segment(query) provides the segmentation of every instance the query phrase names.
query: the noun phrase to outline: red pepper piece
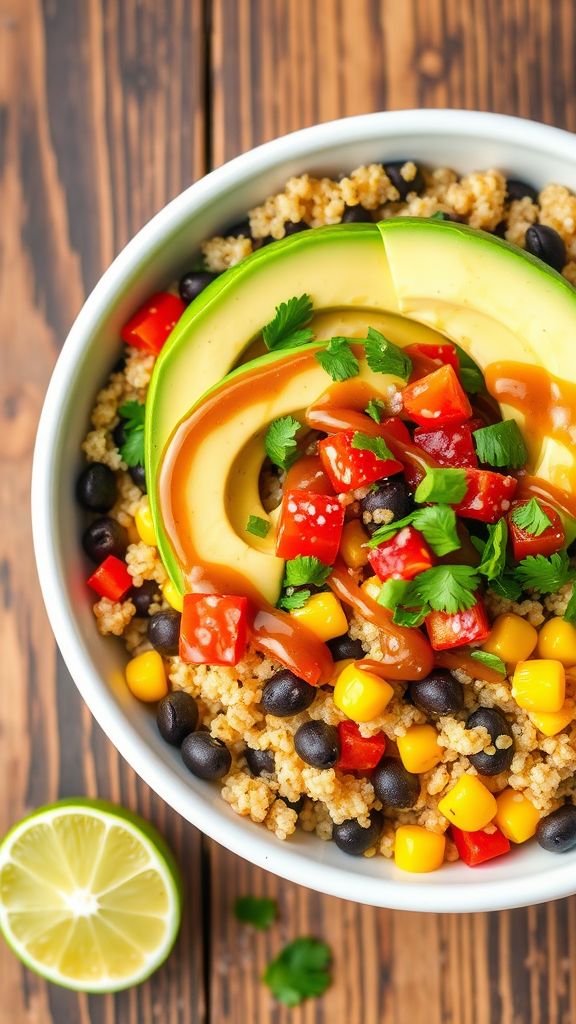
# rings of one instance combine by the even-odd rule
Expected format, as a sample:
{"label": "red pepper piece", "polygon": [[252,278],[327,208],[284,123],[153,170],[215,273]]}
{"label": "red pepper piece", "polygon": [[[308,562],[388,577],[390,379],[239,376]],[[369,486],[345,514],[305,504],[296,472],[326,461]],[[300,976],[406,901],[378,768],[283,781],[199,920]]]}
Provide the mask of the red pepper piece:
{"label": "red pepper piece", "polygon": [[405,526],[391,539],[384,542],[371,550],[368,556],[371,565],[374,571],[382,581],[392,578],[410,580],[419,573],[428,569],[433,565],[433,555],[421,533],[411,526]]}
{"label": "red pepper piece", "polygon": [[426,376],[407,386],[402,393],[403,408],[407,417],[422,426],[439,426],[464,422],[472,416],[472,409],[468,398],[459,381],[453,366],[445,365]]}
{"label": "red pepper piece", "polygon": [[286,559],[291,559],[301,555],[314,555],[326,564],[332,564],[336,558],[340,543],[345,514],[344,509],[335,497],[294,488],[285,492],[283,499],[276,548],[277,556]]}
{"label": "red pepper piece", "polygon": [[514,501],[507,517],[509,532],[514,558],[519,561],[530,555],[540,555],[549,556],[565,546],[565,533],[561,519],[556,510],[546,503],[539,501],[540,506],[553,524],[537,536],[517,526],[512,519],[512,513],[515,509],[527,504],[527,500]]}
{"label": "red pepper piece", "polygon": [[349,491],[402,471],[403,465],[394,458],[380,459],[370,451],[355,448],[352,444],[356,431],[344,431],[328,437],[319,442],[318,449],[323,466],[336,491]]}
{"label": "red pepper piece", "polygon": [[384,754],[386,747],[386,735],[382,732],[368,738],[361,735],[357,724],[351,721],[344,721],[339,723],[338,728],[340,739],[340,756],[336,767],[343,771],[370,771],[376,767]]}
{"label": "red pepper piece", "polygon": [[157,355],[161,350],[164,344],[186,307],[180,298],[170,293],[157,293],[148,300],[125,325],[121,332],[122,340],[128,345]]}
{"label": "red pepper piece", "polygon": [[288,469],[284,485],[284,490],[298,489],[321,494],[333,494],[334,490],[324,470],[319,455],[306,455],[299,459]]}
{"label": "red pepper piece", "polygon": [[496,826],[490,826],[491,832],[483,830],[468,832],[459,829],[455,826],[451,826],[452,837],[457,848],[460,857],[469,867],[474,867],[494,858],[510,852],[511,847],[510,842]]}
{"label": "red pepper piece", "polygon": [[455,511],[459,515],[489,523],[494,523],[508,512],[517,486],[517,478],[488,470],[468,468],[466,472],[467,491],[463,500],[458,504],[453,506]]}
{"label": "red pepper piece", "polygon": [[179,655],[182,660],[189,664],[235,665],[241,660],[245,652],[247,640],[248,598],[241,596],[197,593],[185,595],[180,631]]}
{"label": "red pepper piece", "polygon": [[449,343],[432,344],[422,343],[416,343],[405,347],[404,352],[410,357],[417,368],[419,362],[429,361],[439,367],[447,364],[452,366],[457,373],[459,369],[459,361],[458,354],[454,346]]}
{"label": "red pepper piece", "polygon": [[381,421],[379,425],[383,432],[391,436],[403,444],[411,444],[411,438],[409,430],[403,421],[398,417],[391,417]]}
{"label": "red pepper piece", "polygon": [[435,459],[438,464],[443,467],[478,467],[478,461],[474,446],[471,425],[467,423],[458,425],[433,428],[417,427],[413,433],[414,442]]}
{"label": "red pepper piece", "polygon": [[106,557],[88,579],[87,584],[100,596],[115,602],[120,601],[132,587],[133,581],[126,566],[125,562],[115,556],[111,555]]}
{"label": "red pepper piece", "polygon": [[478,598],[477,603],[470,609],[451,614],[441,611],[433,611],[428,614],[425,620],[425,625],[432,648],[436,651],[440,651],[462,646],[471,643],[479,643],[485,640],[490,632],[490,625],[482,598]]}

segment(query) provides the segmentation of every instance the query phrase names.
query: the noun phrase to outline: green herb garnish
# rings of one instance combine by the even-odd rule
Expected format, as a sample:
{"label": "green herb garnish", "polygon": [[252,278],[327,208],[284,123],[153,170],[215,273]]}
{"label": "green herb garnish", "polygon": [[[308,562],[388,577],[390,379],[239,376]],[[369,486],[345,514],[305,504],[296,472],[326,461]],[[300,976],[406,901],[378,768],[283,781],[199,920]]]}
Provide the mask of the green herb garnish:
{"label": "green herb garnish", "polygon": [[313,311],[311,298],[306,293],[298,297],[293,297],[275,307],[275,317],[262,329],[262,334],[266,347],[270,350],[297,347],[311,341],[313,337],[313,332],[311,328],[306,327],[312,316]]}
{"label": "green herb garnish", "polygon": [[261,538],[265,538],[269,532],[271,524],[266,520],[260,517],[254,515],[250,515],[247,522],[246,528],[246,532]]}
{"label": "green herb garnish", "polygon": [[495,525],[488,525],[488,539],[482,550],[482,559],[477,571],[491,581],[503,575],[506,563],[506,548],[508,536],[508,527],[505,519],[501,518]]}
{"label": "green herb garnish", "polygon": [[323,368],[334,381],[343,381],[359,374],[359,363],[351,348],[349,339],[337,336],[330,339],[325,349],[317,352],[315,357]]}
{"label": "green herb garnish", "polygon": [[234,912],[235,916],[241,923],[248,924],[260,930],[266,930],[275,921],[278,911],[278,907],[276,901],[270,898],[249,896],[244,896],[237,899],[234,905]]}
{"label": "green herb garnish", "polygon": [[380,399],[371,399],[368,404],[365,410],[366,414],[370,416],[376,423],[380,423],[382,419],[382,415],[385,411],[386,407],[385,403]]}
{"label": "green herb garnish", "polygon": [[395,459],[382,437],[374,437],[360,432],[356,432],[353,437],[351,443],[352,447],[358,450],[368,451],[375,455],[378,459],[385,460]]}
{"label": "green herb garnish", "polygon": [[465,391],[470,394],[476,394],[485,391],[485,383],[482,373],[476,364],[468,354],[462,349],[458,348],[459,372],[459,377]]}
{"label": "green herb garnish", "polygon": [[576,623],[576,587],[574,587],[572,594],[568,602],[563,618],[567,621],[574,624]]}
{"label": "green herb garnish", "polygon": [[430,502],[449,504],[457,504],[462,501],[465,496],[467,488],[466,473],[465,469],[459,468],[433,468],[427,467],[425,476],[418,485],[413,498],[419,503]]}
{"label": "green herb garnish", "polygon": [[553,525],[552,522],[535,498],[532,498],[524,504],[517,506],[512,512],[510,518],[513,523],[520,529],[534,536],[539,536],[546,530]]}
{"label": "green herb garnish", "polygon": [[286,470],[295,461],[297,448],[296,435],[301,427],[300,421],[289,415],[272,421],[265,435],[264,444],[266,452],[272,463]]}
{"label": "green herb garnish", "polygon": [[281,952],[267,967],[263,977],[265,983],[279,1002],[291,1007],[298,1006],[305,998],[323,995],[331,983],[330,969],[331,953],[329,948],[324,942],[311,938],[298,938],[286,946]]}
{"label": "green herb garnish", "polygon": [[416,509],[401,520],[393,521],[378,528],[368,542],[368,546],[372,548],[394,536],[402,528],[411,525],[421,533],[435,554],[441,557],[461,547],[457,532],[456,516],[453,509],[446,505],[433,505]]}
{"label": "green herb garnish", "polygon": [[322,587],[332,572],[332,567],[323,563],[321,560],[314,556],[298,556],[287,561],[285,567],[285,578],[284,585],[288,587],[309,584]]}
{"label": "green herb garnish", "polygon": [[303,607],[311,596],[311,591],[306,589],[283,594],[277,604],[278,608],[288,611],[299,609]]}
{"label": "green herb garnish", "polygon": [[471,657],[487,667],[504,675],[506,675],[506,666],[503,660],[496,655],[482,650],[475,650],[471,652]]}
{"label": "green herb garnish", "polygon": [[144,438],[145,404],[133,400],[125,403],[119,408],[119,414],[123,421],[125,440],[119,450],[123,460],[130,468],[139,465],[144,465]]}
{"label": "green herb garnish", "polygon": [[477,603],[476,591],[480,582],[480,578],[475,568],[464,565],[443,565],[426,570],[418,575],[411,581],[386,581],[377,600],[385,606],[395,610],[395,621],[400,621],[396,616],[399,608],[420,620],[409,624],[417,625],[431,610],[442,611],[452,614],[469,609]]}
{"label": "green herb garnish", "polygon": [[499,467],[521,468],[527,462],[528,452],[517,422],[511,419],[475,430],[473,433],[476,449],[480,462]]}
{"label": "green herb garnish", "polygon": [[502,575],[490,581],[489,587],[491,591],[501,597],[514,602],[521,596],[522,591],[522,587],[511,572],[504,572]]}
{"label": "green herb garnish", "polygon": [[516,576],[524,588],[530,588],[542,593],[551,593],[557,591],[576,577],[576,570],[571,569],[566,551],[562,550],[553,554],[548,558],[542,555],[529,556],[520,561],[516,568]]}
{"label": "green herb garnish", "polygon": [[365,351],[367,364],[373,371],[393,375],[407,381],[412,373],[412,361],[400,348],[387,339],[380,332],[369,326],[367,333],[367,338],[365,342]]}

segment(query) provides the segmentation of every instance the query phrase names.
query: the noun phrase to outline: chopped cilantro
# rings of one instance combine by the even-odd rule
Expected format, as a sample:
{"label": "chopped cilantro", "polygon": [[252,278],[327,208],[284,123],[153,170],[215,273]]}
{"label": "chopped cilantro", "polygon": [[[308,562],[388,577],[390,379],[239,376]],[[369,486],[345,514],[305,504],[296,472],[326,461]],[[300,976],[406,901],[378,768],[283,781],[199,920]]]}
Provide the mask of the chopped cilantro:
{"label": "chopped cilantro", "polygon": [[476,449],[480,462],[497,467],[521,468],[527,462],[528,452],[517,422],[511,419],[478,429],[473,432]]}
{"label": "chopped cilantro", "polygon": [[410,628],[418,627],[423,623],[430,610],[429,606],[425,605],[418,609],[409,609],[399,605],[394,609],[393,618],[393,622],[398,625]]}
{"label": "chopped cilantro", "polygon": [[511,601],[516,601],[520,596],[522,592],[522,588],[511,572],[504,572],[502,575],[490,581],[489,587],[492,592]]}
{"label": "chopped cilantro", "polygon": [[428,467],[425,476],[418,485],[414,495],[415,501],[420,503],[429,502],[435,502],[449,504],[457,504],[463,500],[467,490],[466,471],[462,468],[432,468]]}
{"label": "chopped cilantro", "polygon": [[380,332],[369,326],[365,346],[365,351],[367,364],[373,371],[393,375],[407,381],[412,371],[412,361],[400,348],[387,339]]}
{"label": "chopped cilantro", "polygon": [[542,555],[528,556],[519,562],[516,569],[516,575],[523,588],[531,588],[541,593],[551,593],[560,589],[569,582],[576,577],[576,571],[571,569],[566,551],[562,550],[553,554],[548,558]]}
{"label": "chopped cilantro", "polygon": [[359,363],[350,346],[350,340],[344,337],[335,336],[330,339],[325,349],[317,352],[315,357],[323,368],[334,381],[343,381],[359,374]]}
{"label": "chopped cilantro", "polygon": [[383,584],[377,599],[377,603],[389,609],[394,609],[399,605],[404,603],[404,599],[410,587],[410,581],[401,579],[395,579],[391,578],[386,580]]}
{"label": "chopped cilantro", "polygon": [[246,528],[246,532],[250,533],[255,536],[262,538],[266,537],[270,529],[270,523],[266,520],[260,517],[254,515],[250,515],[247,522]]}
{"label": "chopped cilantro", "polygon": [[130,468],[139,465],[144,465],[144,437],[145,405],[134,400],[124,403],[119,410],[119,414],[123,421],[125,440],[119,450],[123,460]]}
{"label": "chopped cilantro", "polygon": [[295,940],[286,946],[281,952],[266,968],[263,979],[277,1000],[291,1007],[297,1006],[306,998],[322,995],[331,984],[330,967],[331,955],[329,947],[323,942],[312,938],[304,937]]}
{"label": "chopped cilantro", "polygon": [[289,415],[272,421],[265,435],[264,445],[267,455],[273,463],[281,468],[286,469],[295,461],[297,444],[295,439],[301,425],[294,417]]}
{"label": "chopped cilantro", "polygon": [[513,523],[520,529],[534,536],[539,536],[546,530],[553,525],[552,522],[539,503],[535,498],[532,498],[524,504],[518,505],[512,512],[510,518]]}
{"label": "chopped cilantro", "polygon": [[482,650],[475,650],[471,652],[471,657],[488,667],[506,676],[506,666],[503,660],[496,655]]}
{"label": "chopped cilantro", "polygon": [[311,328],[306,327],[312,316],[312,302],[309,295],[304,294],[298,297],[294,296],[276,307],[274,317],[262,330],[263,339],[268,349],[273,350],[296,347],[311,341],[313,337],[313,332]]}
{"label": "chopped cilantro", "polygon": [[380,399],[371,399],[368,404],[365,410],[366,414],[370,416],[376,423],[380,423],[382,419],[382,415],[386,408],[385,403]]}
{"label": "chopped cilantro", "polygon": [[287,561],[285,567],[285,586],[299,586],[307,584],[311,584],[317,586],[321,586],[325,583],[332,571],[332,567],[324,564],[320,559],[314,556],[298,556]]}
{"label": "chopped cilantro", "polygon": [[421,533],[435,554],[440,557],[458,549],[461,545],[457,534],[456,517],[453,509],[446,505],[439,504],[415,509],[412,513],[400,520],[394,521],[380,527],[372,536],[368,544],[369,547],[374,547],[392,537],[401,529],[406,526],[411,525]]}
{"label": "chopped cilantro", "polygon": [[352,447],[358,450],[368,451],[375,455],[378,459],[385,460],[389,460],[394,458],[393,454],[388,447],[382,437],[374,437],[357,431],[352,438]]}
{"label": "chopped cilantro", "polygon": [[302,608],[311,596],[311,591],[307,589],[284,593],[279,600],[277,606],[281,609],[288,611]]}
{"label": "chopped cilantro", "polygon": [[[480,578],[474,568],[466,565],[444,565],[431,568],[419,574],[411,581],[386,581],[377,600],[386,607],[394,609],[394,621],[417,626],[431,610],[443,611],[452,614],[473,607],[477,600],[475,592],[479,586]],[[407,614],[415,620],[407,623],[396,616]]]}
{"label": "chopped cilantro", "polygon": [[574,587],[563,617],[565,620],[571,623],[576,624],[576,587]]}
{"label": "chopped cilantro", "polygon": [[235,901],[234,908],[235,917],[242,923],[251,925],[260,930],[264,930],[270,927],[277,917],[278,909],[276,901],[272,899],[263,897],[255,897],[249,896],[240,897]]}
{"label": "chopped cilantro", "polygon": [[504,571],[506,560],[506,548],[508,536],[508,527],[505,519],[501,518],[495,525],[488,525],[488,539],[482,550],[482,559],[477,571],[491,580],[500,577]]}
{"label": "chopped cilantro", "polygon": [[482,373],[476,364],[468,354],[462,349],[458,347],[459,373],[460,380],[465,391],[470,394],[476,394],[485,391],[485,383]]}

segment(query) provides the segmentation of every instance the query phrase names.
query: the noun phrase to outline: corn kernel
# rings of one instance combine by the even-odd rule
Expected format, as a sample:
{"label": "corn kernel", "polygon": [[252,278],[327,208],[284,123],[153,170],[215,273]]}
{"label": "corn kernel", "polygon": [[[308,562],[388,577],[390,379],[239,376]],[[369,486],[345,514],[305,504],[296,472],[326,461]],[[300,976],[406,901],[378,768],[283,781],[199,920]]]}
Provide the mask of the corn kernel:
{"label": "corn kernel", "polygon": [[152,515],[149,505],[147,503],[140,506],[135,513],[135,523],[140,539],[146,544],[153,546],[157,546],[157,540],[153,522]]}
{"label": "corn kernel", "polygon": [[546,736],[553,736],[557,734],[567,727],[573,721],[576,712],[573,700],[567,700],[559,712],[538,712],[532,711],[527,714],[529,718],[536,728]]}
{"label": "corn kernel", "polygon": [[339,676],[349,666],[354,664],[354,659],[343,659],[334,663],[334,668],[331,676],[328,681],[328,685],[335,686]]}
{"label": "corn kernel", "polygon": [[168,686],[163,659],[157,651],[149,651],[137,656],[128,662],[125,670],[126,682],[132,694],[140,700],[146,702],[155,702],[160,700],[168,693]]}
{"label": "corn kernel", "polygon": [[514,673],[512,688],[512,695],[519,707],[529,711],[556,712],[562,709],[565,699],[565,670],[560,661],[554,660],[535,659],[518,663]]}
{"label": "corn kernel", "polygon": [[382,581],[375,575],[365,580],[361,585],[361,589],[370,597],[376,602],[382,589]]}
{"label": "corn kernel", "polygon": [[459,778],[455,785],[438,804],[438,809],[453,825],[464,831],[477,831],[486,827],[495,816],[497,808],[495,797],[480,780],[477,776],[465,774]]}
{"label": "corn kernel", "polygon": [[438,869],[443,865],[446,841],[444,835],[433,832],[421,826],[415,825],[403,825],[396,830],[394,854],[396,866],[405,871],[416,873],[430,872]]}
{"label": "corn kernel", "polygon": [[321,592],[310,597],[302,607],[291,611],[290,615],[299,621],[309,629],[322,641],[327,641],[346,633],[348,629],[348,623],[341,604],[334,594],[330,592]]}
{"label": "corn kernel", "polygon": [[506,837],[514,843],[523,843],[534,835],[541,815],[528,798],[511,788],[506,788],[497,798],[497,811],[494,822]]}
{"label": "corn kernel", "polygon": [[347,566],[354,569],[360,568],[367,564],[368,560],[368,550],[366,545],[368,541],[368,537],[359,520],[355,519],[345,524],[342,533],[340,545],[340,553]]}
{"label": "corn kernel", "polygon": [[166,601],[178,612],[182,613],[183,609],[183,596],[171,580],[167,580],[161,587],[162,593]]}
{"label": "corn kernel", "polygon": [[544,659],[554,659],[559,661],[566,667],[576,666],[576,627],[561,617],[556,617],[551,619],[541,627],[538,637],[538,655]]}
{"label": "corn kernel", "polygon": [[384,711],[394,694],[393,688],[389,683],[373,673],[360,669],[352,662],[340,674],[336,682],[333,698],[335,704],[347,717],[356,722],[367,722],[373,720]]}
{"label": "corn kernel", "polygon": [[397,744],[401,760],[405,768],[411,773],[418,774],[428,771],[434,767],[442,760],[442,750],[437,743],[437,730],[431,725],[413,725],[407,729],[405,735],[397,737]]}
{"label": "corn kernel", "polygon": [[535,649],[538,641],[538,633],[532,625],[520,616],[512,613],[506,613],[496,617],[489,636],[482,646],[482,650],[500,657],[504,662],[515,663],[528,659]]}

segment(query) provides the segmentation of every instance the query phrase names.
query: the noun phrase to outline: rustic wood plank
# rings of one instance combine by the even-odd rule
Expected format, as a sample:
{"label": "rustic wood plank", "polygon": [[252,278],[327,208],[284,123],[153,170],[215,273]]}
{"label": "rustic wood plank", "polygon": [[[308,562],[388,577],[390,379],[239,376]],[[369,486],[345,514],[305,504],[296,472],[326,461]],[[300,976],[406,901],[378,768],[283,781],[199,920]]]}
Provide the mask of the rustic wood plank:
{"label": "rustic wood plank", "polygon": [[[542,1024],[549,1021],[565,1024],[576,1019],[576,899],[498,915],[430,916],[380,911],[327,898],[270,877],[213,845],[211,852],[212,875],[211,1018],[213,1024],[288,1024],[331,1024],[345,1012],[347,1024]],[[212,162],[216,165],[259,142],[321,120],[380,109],[444,106],[486,109],[519,114],[576,130],[575,76],[576,10],[571,0],[412,0],[400,5],[392,0],[369,0],[348,4],[341,0],[318,0],[310,5],[292,0],[214,0],[212,27]],[[322,1000],[292,1011],[276,1007],[256,980],[267,960],[288,940],[307,931],[329,940],[334,951],[336,984]],[[267,936],[256,935],[234,922],[230,911],[236,896],[248,893],[274,895],[281,907],[281,922]]]}
{"label": "rustic wood plank", "polygon": [[3,664],[9,666],[0,711],[2,800],[0,806],[2,830],[32,808],[60,796],[83,793],[110,798],[141,812],[161,829],[183,865],[188,890],[185,921],[176,951],[152,980],[136,990],[113,997],[81,997],[44,984],[23,969],[2,943],[0,953],[2,1024],[119,1024],[201,1024],[205,1019],[206,1000],[203,981],[201,836],[172,812],[140,782],[107,741],[83,705],[56,652],[42,604],[35,573],[28,513],[30,467],[35,428],[43,395],[57,351],[86,294],[122,245],[157,209],[205,170],[204,76],[204,6],[201,0],[88,0],[80,5],[70,0],[0,0],[0,187],[2,214],[0,317],[3,326],[0,395],[0,430],[2,435],[0,529],[3,616],[0,621]]}

